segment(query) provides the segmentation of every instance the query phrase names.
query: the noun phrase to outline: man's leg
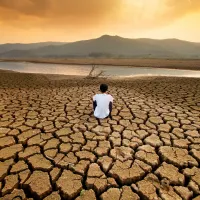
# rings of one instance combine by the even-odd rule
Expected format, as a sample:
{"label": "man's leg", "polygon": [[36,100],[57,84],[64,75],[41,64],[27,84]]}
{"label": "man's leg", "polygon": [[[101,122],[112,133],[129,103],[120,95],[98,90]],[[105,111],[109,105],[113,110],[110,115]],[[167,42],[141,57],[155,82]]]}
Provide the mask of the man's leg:
{"label": "man's leg", "polygon": [[110,102],[109,105],[109,109],[110,113],[109,116],[112,121],[112,113],[111,115],[112,111],[112,102]]}

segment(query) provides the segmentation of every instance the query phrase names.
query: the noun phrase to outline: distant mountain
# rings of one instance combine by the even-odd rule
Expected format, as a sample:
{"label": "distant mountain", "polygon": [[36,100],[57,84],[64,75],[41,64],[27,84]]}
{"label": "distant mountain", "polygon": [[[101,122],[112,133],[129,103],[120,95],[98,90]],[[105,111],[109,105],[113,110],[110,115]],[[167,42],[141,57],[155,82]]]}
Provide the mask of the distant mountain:
{"label": "distant mountain", "polygon": [[95,39],[81,41],[68,43],[64,44],[60,43],[56,44],[50,43],[52,44],[45,43],[29,44],[28,46],[24,46],[20,43],[11,49],[2,51],[2,45],[0,45],[0,58],[52,58],[83,57],[87,57],[126,58],[175,58],[196,59],[200,59],[200,43],[189,42],[176,39],[155,40],[153,39],[131,39],[123,38],[118,36],[114,36],[104,35],[99,38]]}
{"label": "distant mountain", "polygon": [[40,43],[32,43],[28,44],[14,43],[0,44],[0,53],[2,53],[14,50],[29,50],[38,48],[52,45],[58,46],[57,45],[67,44],[66,43],[60,42],[42,42]]}

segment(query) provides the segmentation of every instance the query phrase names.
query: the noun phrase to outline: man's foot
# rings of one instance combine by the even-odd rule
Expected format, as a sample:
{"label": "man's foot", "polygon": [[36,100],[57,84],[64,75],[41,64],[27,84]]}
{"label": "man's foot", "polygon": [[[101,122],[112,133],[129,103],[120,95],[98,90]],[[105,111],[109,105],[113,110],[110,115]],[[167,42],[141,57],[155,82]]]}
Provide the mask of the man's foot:
{"label": "man's foot", "polygon": [[99,125],[101,125],[100,119],[98,118],[95,119],[97,120]]}

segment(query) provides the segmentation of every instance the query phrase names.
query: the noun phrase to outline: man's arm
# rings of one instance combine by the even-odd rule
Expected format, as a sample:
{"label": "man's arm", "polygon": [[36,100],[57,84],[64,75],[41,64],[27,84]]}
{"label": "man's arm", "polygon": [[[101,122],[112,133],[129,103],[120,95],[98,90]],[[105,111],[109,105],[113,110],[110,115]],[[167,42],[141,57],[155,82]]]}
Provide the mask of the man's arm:
{"label": "man's arm", "polygon": [[93,108],[94,112],[97,106],[97,104],[96,100],[93,100]]}
{"label": "man's arm", "polygon": [[110,113],[109,116],[112,121],[112,113],[111,115],[112,111],[112,107],[113,103],[111,101],[109,104],[109,109]]}
{"label": "man's arm", "polygon": [[93,98],[93,109],[95,112],[95,110],[97,106],[96,95],[94,95]]}
{"label": "man's arm", "polygon": [[109,116],[112,121],[112,112],[113,102],[114,98],[110,95],[109,109],[110,113]]}

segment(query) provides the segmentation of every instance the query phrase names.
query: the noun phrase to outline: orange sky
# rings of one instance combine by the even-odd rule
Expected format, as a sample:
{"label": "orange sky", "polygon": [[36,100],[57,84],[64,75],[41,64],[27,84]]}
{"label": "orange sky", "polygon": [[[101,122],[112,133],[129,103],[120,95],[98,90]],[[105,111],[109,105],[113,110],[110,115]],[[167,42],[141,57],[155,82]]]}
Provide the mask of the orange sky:
{"label": "orange sky", "polygon": [[0,43],[15,42],[21,42],[26,43],[30,42],[51,41],[72,41],[99,37],[104,34],[117,35],[130,38],[177,38],[185,40],[200,42],[200,0],[0,0]]}

